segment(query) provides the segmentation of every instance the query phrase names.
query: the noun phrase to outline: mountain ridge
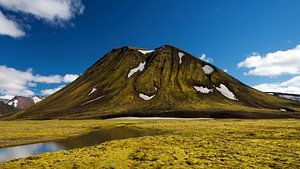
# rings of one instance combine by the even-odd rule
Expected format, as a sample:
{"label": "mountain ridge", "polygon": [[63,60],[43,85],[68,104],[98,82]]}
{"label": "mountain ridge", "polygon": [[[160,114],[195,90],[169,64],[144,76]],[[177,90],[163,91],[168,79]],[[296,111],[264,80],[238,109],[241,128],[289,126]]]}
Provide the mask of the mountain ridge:
{"label": "mountain ridge", "polygon": [[14,97],[5,103],[7,104],[21,110],[28,108],[43,100],[46,97],[38,96],[28,97],[20,96],[16,96]]}
{"label": "mountain ridge", "polygon": [[266,93],[276,96],[283,98],[289,99],[293,100],[300,101],[300,94],[293,94],[289,93],[275,92],[266,92]]}
{"label": "mountain ridge", "polygon": [[[234,113],[229,112],[241,112],[235,116],[247,118],[250,114],[254,114],[248,118],[264,117],[268,118],[275,117],[298,117],[299,103],[289,100],[279,98],[259,91],[244,84],[220,69],[211,64],[200,59],[179,48],[169,45],[165,45],[154,50],[132,47],[123,47],[114,49],[99,60],[89,68],[76,80],[58,92],[36,105],[23,112],[15,114],[7,119],[52,119],[54,118],[67,119],[105,118],[110,117],[127,116],[133,114],[141,116],[163,116],[168,115],[185,117],[186,116],[204,117],[211,116],[222,116],[231,117]],[[287,110],[284,112],[280,110]]]}
{"label": "mountain ridge", "polygon": [[19,110],[24,110],[36,104],[44,99],[46,97],[40,96],[27,97],[21,96],[16,96],[11,99],[0,99],[1,106],[0,107],[0,113],[3,114],[12,113]]}

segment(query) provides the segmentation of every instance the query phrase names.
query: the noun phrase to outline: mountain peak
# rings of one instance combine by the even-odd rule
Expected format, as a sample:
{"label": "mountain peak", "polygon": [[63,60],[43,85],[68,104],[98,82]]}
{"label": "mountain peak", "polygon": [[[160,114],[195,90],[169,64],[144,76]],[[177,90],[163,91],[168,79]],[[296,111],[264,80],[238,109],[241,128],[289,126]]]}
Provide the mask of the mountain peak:
{"label": "mountain peak", "polygon": [[142,47],[128,46],[124,46],[119,48],[115,48],[112,50],[120,50],[124,51],[128,50],[141,51],[149,51],[158,52],[162,50],[163,49],[174,49],[179,51],[183,51],[183,50],[177,47],[172,45],[166,44],[167,45],[163,45],[159,47],[152,49]]}

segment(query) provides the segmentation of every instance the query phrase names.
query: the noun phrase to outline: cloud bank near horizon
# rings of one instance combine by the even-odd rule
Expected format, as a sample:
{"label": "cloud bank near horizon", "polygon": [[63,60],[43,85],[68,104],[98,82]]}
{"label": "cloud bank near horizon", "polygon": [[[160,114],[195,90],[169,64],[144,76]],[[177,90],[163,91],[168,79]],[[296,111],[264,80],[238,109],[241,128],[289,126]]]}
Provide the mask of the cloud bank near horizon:
{"label": "cloud bank near horizon", "polygon": [[41,91],[38,93],[35,92],[31,89],[36,89],[36,88],[38,84],[58,84],[60,88],[61,87],[73,81],[79,77],[79,75],[75,74],[55,75],[51,75],[45,76],[37,74],[33,74],[32,69],[29,69],[25,71],[18,70],[4,65],[0,65],[0,94],[2,98],[6,98],[12,96],[22,96],[45,95],[49,95],[57,91],[58,89],[59,88],[51,89],[45,89]]}
{"label": "cloud bank near horizon", "polygon": [[238,64],[238,67],[241,68],[243,67],[248,69],[248,71],[244,73],[245,75],[258,76],[273,78],[282,76],[289,75],[295,76],[290,79],[282,82],[269,83],[265,83],[254,85],[253,87],[259,90],[266,92],[276,92],[296,94],[300,94],[300,45],[295,46],[297,47],[291,49],[285,50],[280,50],[262,55],[255,52],[250,56],[249,56],[244,60]]}

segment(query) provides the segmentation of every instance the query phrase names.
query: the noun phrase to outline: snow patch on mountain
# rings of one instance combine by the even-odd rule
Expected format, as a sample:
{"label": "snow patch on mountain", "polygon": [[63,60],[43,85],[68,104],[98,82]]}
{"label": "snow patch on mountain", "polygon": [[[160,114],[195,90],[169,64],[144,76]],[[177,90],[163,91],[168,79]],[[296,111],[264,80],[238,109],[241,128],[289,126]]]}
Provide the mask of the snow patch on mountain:
{"label": "snow patch on mountain", "polygon": [[284,112],[288,112],[287,111],[286,109],[280,109],[280,111]]}
{"label": "snow patch on mountain", "polygon": [[156,50],[138,50],[139,52],[145,55],[146,54],[154,52]]}
{"label": "snow patch on mountain", "polygon": [[182,62],[182,59],[185,54],[182,52],[178,52],[178,54],[180,61],[179,59],[179,64],[183,63]]}
{"label": "snow patch on mountain", "polygon": [[33,97],[32,98],[35,104],[43,100],[42,98],[35,96]]}
{"label": "snow patch on mountain", "polygon": [[146,95],[141,93],[139,93],[139,97],[142,98],[142,99],[148,101],[146,100],[151,100],[155,95],[155,94],[151,96]]}
{"label": "snow patch on mountain", "polygon": [[208,65],[206,65],[202,67],[202,69],[204,72],[204,73],[209,75],[210,74],[213,72],[214,72],[214,68]]}
{"label": "snow patch on mountain", "polygon": [[9,101],[7,104],[16,108],[18,105],[19,101],[16,99]]}
{"label": "snow patch on mountain", "polygon": [[140,65],[135,68],[131,69],[129,73],[128,74],[128,78],[129,78],[135,73],[139,71],[143,72],[141,71],[143,71],[145,67],[146,61],[145,62],[138,64]]}
{"label": "snow patch on mountain", "polygon": [[214,91],[212,90],[214,89],[210,89],[206,87],[200,86],[194,86],[194,89],[199,92],[206,94],[207,94]]}
{"label": "snow patch on mountain", "polygon": [[97,90],[96,86],[95,88],[94,86],[93,88],[88,95],[89,96]]}
{"label": "snow patch on mountain", "polygon": [[217,90],[224,96],[232,100],[238,100],[233,93],[233,92],[230,91],[224,84],[220,84],[220,87],[216,87]]}
{"label": "snow patch on mountain", "polygon": [[104,97],[104,95],[101,96],[86,102],[80,105],[82,105],[82,106],[93,102],[98,100]]}
{"label": "snow patch on mountain", "polygon": [[165,47],[166,46],[162,46],[159,50],[160,51],[164,49]]}

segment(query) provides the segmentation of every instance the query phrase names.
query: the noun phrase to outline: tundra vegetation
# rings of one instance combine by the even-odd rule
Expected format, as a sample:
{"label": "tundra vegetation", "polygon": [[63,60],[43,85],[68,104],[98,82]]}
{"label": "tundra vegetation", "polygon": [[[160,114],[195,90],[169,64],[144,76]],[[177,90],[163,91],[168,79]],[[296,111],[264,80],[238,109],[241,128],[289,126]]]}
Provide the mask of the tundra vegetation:
{"label": "tundra vegetation", "polygon": [[224,120],[95,120],[67,121],[61,120],[39,121],[0,121],[0,147],[10,146],[50,140],[62,139],[70,136],[81,135],[99,129],[117,127],[125,127],[137,130],[146,130],[156,131],[158,135],[109,141],[98,145],[65,151],[60,151],[52,153],[47,153],[22,159],[13,160],[0,164],[0,168],[234,168],[300,168],[300,121],[297,119],[251,120],[226,119]]}

